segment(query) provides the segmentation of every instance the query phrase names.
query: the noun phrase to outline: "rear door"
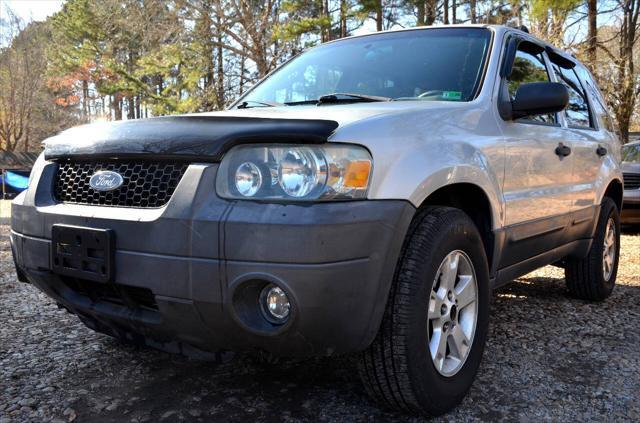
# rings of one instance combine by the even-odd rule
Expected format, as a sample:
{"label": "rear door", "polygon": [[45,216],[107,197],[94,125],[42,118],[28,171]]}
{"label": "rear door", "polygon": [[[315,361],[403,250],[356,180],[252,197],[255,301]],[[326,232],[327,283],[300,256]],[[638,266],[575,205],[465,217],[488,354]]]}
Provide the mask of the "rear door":
{"label": "rear door", "polygon": [[[571,152],[572,144],[565,131],[561,128],[560,117],[556,114],[546,114],[513,121],[500,121],[505,143],[506,166],[503,191],[506,206],[505,227],[509,253],[502,261],[499,267],[505,267],[554,248],[564,242],[564,231],[569,220],[572,204],[572,170],[574,158],[573,154],[559,155],[558,151]],[[551,81],[551,74],[543,47],[528,41],[523,41],[519,45],[511,75],[507,81],[509,92],[513,100],[517,88],[523,83]]]}
{"label": "rear door", "polygon": [[553,62],[552,67],[557,81],[565,85],[569,93],[569,104],[563,113],[566,124],[564,130],[572,143],[572,153],[574,157],[572,177],[573,190],[572,195],[572,216],[569,228],[569,236],[571,240],[590,237],[596,214],[596,183],[605,157],[609,152],[609,138],[606,131],[599,130],[597,116],[594,112],[595,100],[587,94],[586,84],[578,76],[576,63],[565,62],[565,66]]}
{"label": "rear door", "polygon": [[574,158],[572,177],[573,182],[572,215],[568,233],[571,240],[591,237],[597,215],[598,199],[596,195],[597,191],[598,178],[602,173],[608,155],[612,153],[612,148],[615,137],[613,125],[602,98],[589,72],[572,58],[562,57],[552,52],[549,57],[553,61],[552,68],[557,81],[565,85],[569,93],[569,104],[563,113],[566,136],[571,139]]}

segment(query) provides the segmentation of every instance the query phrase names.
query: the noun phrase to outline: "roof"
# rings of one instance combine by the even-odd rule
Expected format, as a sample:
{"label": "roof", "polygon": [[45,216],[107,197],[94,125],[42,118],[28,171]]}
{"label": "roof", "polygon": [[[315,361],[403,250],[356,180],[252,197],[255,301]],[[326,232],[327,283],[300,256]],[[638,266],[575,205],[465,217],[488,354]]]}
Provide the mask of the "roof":
{"label": "roof", "polygon": [[349,36],[328,41],[319,45],[325,45],[351,39],[361,38],[383,34],[405,32],[412,31],[431,30],[435,29],[458,28],[503,28],[514,29],[505,26],[499,25],[475,24],[451,24],[447,25],[441,25],[421,26],[395,29],[391,29]]}
{"label": "roof", "polygon": [[392,29],[364,34],[354,35],[329,41],[321,44],[322,45],[338,42],[345,40],[365,37],[389,33],[395,33],[411,31],[442,29],[453,28],[489,28],[499,34],[510,32],[511,33],[516,33],[524,38],[537,43],[547,48],[549,48],[560,55],[569,58],[573,61],[579,62],[573,55],[554,46],[545,41],[538,38],[533,35],[518,28],[505,25],[481,24],[449,24],[447,25],[438,25],[424,26],[396,29]]}

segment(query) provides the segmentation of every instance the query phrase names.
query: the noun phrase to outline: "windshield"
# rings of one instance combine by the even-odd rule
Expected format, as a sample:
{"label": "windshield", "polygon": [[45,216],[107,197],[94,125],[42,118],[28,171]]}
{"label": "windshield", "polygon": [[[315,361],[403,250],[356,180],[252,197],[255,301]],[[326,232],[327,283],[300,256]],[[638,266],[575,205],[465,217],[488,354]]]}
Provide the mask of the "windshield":
{"label": "windshield", "polygon": [[250,92],[241,101],[252,102],[258,107],[274,103],[293,103],[314,100],[329,94],[340,93],[385,97],[396,100],[434,100],[471,101],[479,90],[492,34],[485,28],[445,28],[438,29],[418,30],[358,37],[324,45],[312,49],[289,62]]}
{"label": "windshield", "polygon": [[622,160],[626,162],[640,163],[640,143],[635,145],[628,145],[622,147]]}

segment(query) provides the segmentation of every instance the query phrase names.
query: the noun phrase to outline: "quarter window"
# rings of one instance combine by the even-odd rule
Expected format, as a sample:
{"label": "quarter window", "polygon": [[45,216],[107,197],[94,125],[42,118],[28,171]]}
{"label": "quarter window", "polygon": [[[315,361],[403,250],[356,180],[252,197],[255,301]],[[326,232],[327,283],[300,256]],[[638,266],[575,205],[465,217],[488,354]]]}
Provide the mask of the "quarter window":
{"label": "quarter window", "polygon": [[569,93],[569,104],[565,110],[565,114],[567,121],[569,127],[582,128],[588,128],[593,127],[588,101],[584,90],[576,74],[573,69],[566,69],[554,64],[553,68],[559,82],[563,83],[566,87]]}
{"label": "quarter window", "polygon": [[[511,75],[507,81],[509,93],[513,101],[515,97],[516,92],[520,85],[528,83],[541,82],[549,82],[549,75],[543,58],[541,54],[524,51],[522,45],[517,52],[515,58]],[[535,121],[545,123],[556,123],[556,118],[555,114],[544,114],[528,117],[524,120]]]}

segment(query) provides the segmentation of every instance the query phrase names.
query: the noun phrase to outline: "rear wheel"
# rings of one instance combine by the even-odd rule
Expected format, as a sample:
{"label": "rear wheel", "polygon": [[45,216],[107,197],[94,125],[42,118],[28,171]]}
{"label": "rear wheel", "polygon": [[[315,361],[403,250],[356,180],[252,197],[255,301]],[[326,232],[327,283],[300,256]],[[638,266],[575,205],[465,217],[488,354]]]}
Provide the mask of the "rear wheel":
{"label": "rear wheel", "polygon": [[487,333],[489,302],[488,266],[481,238],[472,220],[460,210],[446,207],[432,207],[425,210],[415,222],[405,244],[379,333],[373,343],[362,355],[359,362],[360,374],[367,391],[374,399],[393,408],[426,415],[439,415],[449,410],[459,403],[470,388],[480,363]]}
{"label": "rear wheel", "polygon": [[578,298],[595,301],[602,301],[610,296],[614,288],[618,267],[620,244],[620,227],[619,212],[615,203],[611,198],[605,197],[602,202],[595,235],[588,255],[581,260],[571,259],[567,261],[565,268],[565,277],[569,291],[574,296]]}

